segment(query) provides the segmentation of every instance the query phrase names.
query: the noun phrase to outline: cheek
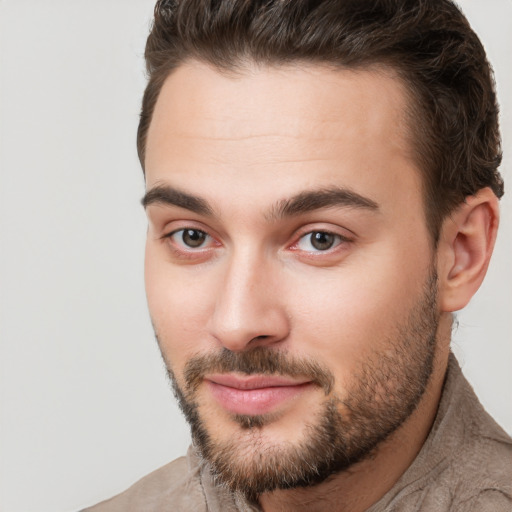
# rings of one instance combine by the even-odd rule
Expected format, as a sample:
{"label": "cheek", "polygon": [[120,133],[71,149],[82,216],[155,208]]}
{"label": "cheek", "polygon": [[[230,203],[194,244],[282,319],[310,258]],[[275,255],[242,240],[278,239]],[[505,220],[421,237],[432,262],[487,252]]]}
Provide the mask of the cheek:
{"label": "cheek", "polygon": [[350,376],[357,365],[368,352],[378,348],[379,339],[383,329],[382,320],[388,320],[382,301],[375,301],[367,289],[352,288],[345,279],[344,284],[331,282],[329,290],[322,289],[322,293],[310,289],[308,294],[296,296],[294,331],[295,347],[306,356],[310,357],[327,366],[336,376],[337,381],[343,386],[347,383],[346,376]]}
{"label": "cheek", "polygon": [[408,269],[398,265],[396,259],[386,259],[382,254],[378,261],[360,266],[364,271],[354,268],[340,268],[321,279],[304,280],[299,288],[301,292],[290,295],[290,300],[294,301],[294,325],[296,345],[302,354],[315,358],[321,363],[327,365],[339,379],[341,386],[348,385],[350,377],[361,363],[376,353],[388,350],[390,344],[397,338],[400,327],[407,321],[409,313],[423,292],[423,281],[420,277],[426,275],[424,269]]}
{"label": "cheek", "polygon": [[147,245],[145,263],[145,279],[147,300],[152,322],[159,339],[161,349],[167,361],[172,363],[173,368],[181,367],[182,363],[200,350],[201,341],[205,339],[204,329],[212,307],[212,294],[208,292],[208,286],[204,279],[198,279],[192,273],[178,269],[162,258],[154,248]]}

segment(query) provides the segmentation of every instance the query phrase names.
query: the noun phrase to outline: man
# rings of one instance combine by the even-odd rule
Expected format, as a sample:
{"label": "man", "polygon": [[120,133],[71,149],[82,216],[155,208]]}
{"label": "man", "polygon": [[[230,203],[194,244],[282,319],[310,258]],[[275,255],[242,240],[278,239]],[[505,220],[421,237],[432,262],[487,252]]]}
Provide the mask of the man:
{"label": "man", "polygon": [[482,408],[449,349],[453,315],[469,302],[484,278],[496,237],[503,183],[497,169],[501,160],[495,92],[484,50],[462,14],[449,0],[281,0],[159,1],[155,9],[155,21],[146,48],[149,81],[144,97],[137,145],[147,184],[143,202],[149,222],[146,252],[146,288],[153,325],[179,403],[192,428],[193,444],[186,456],[149,475],[122,494],[88,510],[273,511],[449,511],[512,511],[512,441]]}

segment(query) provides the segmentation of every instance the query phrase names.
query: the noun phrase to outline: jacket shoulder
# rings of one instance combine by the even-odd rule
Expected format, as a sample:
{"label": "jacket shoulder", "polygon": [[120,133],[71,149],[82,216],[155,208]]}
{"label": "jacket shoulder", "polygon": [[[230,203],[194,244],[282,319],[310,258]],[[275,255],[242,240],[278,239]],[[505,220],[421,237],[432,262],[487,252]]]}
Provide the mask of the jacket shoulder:
{"label": "jacket shoulder", "polygon": [[196,512],[206,511],[205,501],[200,481],[199,467],[190,467],[187,457],[181,457],[156,470],[139,480],[125,491],[113,497],[94,506],[85,509],[81,512],[154,512],[167,509]]}

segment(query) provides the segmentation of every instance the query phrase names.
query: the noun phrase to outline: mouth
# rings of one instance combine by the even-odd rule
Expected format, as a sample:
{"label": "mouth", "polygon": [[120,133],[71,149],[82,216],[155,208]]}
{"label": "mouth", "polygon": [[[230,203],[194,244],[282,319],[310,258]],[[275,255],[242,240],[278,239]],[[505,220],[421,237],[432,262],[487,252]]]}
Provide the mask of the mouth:
{"label": "mouth", "polygon": [[267,414],[274,412],[283,404],[292,400],[307,390],[313,385],[311,381],[271,375],[258,375],[244,376],[232,374],[214,374],[206,376],[204,380],[215,401],[225,410],[230,413],[240,415],[249,415],[253,416]]}

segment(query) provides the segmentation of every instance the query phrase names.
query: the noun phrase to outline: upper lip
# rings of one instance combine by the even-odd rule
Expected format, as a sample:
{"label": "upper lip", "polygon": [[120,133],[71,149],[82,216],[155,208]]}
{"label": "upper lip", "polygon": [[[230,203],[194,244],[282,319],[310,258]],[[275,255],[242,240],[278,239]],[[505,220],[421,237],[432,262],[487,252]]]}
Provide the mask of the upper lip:
{"label": "upper lip", "polygon": [[246,376],[230,374],[213,374],[205,376],[205,380],[224,386],[242,390],[249,390],[274,387],[297,386],[311,381],[305,378],[293,378],[284,376],[266,375],[252,375]]}

